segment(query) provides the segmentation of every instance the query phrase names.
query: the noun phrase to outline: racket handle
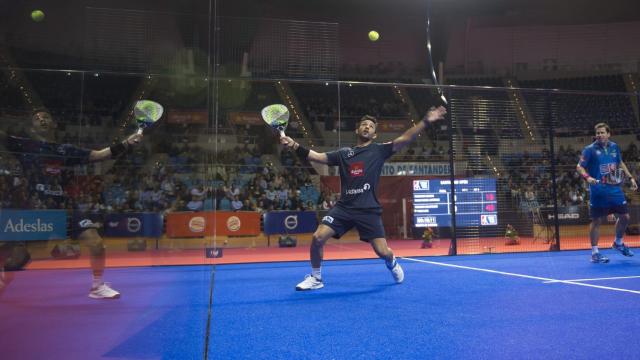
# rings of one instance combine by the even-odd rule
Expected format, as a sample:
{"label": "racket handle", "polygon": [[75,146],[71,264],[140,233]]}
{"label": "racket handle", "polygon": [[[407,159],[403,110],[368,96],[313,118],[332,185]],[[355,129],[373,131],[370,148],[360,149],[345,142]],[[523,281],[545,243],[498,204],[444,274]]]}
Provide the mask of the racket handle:
{"label": "racket handle", "polygon": [[136,132],[136,134],[141,135],[143,132],[143,128],[140,127]]}

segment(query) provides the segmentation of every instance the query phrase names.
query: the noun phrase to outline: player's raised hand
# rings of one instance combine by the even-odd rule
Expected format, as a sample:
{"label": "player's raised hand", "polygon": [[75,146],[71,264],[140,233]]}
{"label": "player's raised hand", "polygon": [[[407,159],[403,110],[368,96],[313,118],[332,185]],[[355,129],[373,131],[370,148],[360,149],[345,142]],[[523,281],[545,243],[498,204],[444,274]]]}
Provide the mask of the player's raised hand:
{"label": "player's raised hand", "polygon": [[293,139],[288,136],[281,136],[279,142],[286,147],[293,149],[295,149],[295,148],[297,144]]}
{"label": "player's raised hand", "polygon": [[140,143],[143,137],[144,136],[140,133],[135,133],[131,135],[125,140],[126,142],[129,146],[136,145]]}
{"label": "player's raised hand", "polygon": [[440,106],[436,108],[434,107],[430,108],[423,120],[427,122],[432,123],[439,120],[444,119],[444,117],[447,112],[446,108],[444,106]]}

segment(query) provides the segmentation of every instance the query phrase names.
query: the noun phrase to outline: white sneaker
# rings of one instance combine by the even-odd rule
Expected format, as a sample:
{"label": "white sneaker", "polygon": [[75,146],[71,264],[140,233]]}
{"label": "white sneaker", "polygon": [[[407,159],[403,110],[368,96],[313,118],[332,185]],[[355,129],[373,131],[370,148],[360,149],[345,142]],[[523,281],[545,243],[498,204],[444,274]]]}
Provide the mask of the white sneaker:
{"label": "white sneaker", "polygon": [[308,273],[303,281],[296,285],[296,290],[299,291],[313,290],[322,288],[324,286],[322,280],[315,277],[309,274]]}
{"label": "white sneaker", "polygon": [[403,270],[398,262],[396,260],[396,263],[394,267],[390,269],[391,272],[394,279],[397,284],[402,283],[404,279],[404,274]]}
{"label": "white sneaker", "polygon": [[120,298],[120,293],[112,288],[106,283],[103,283],[97,287],[90,290],[89,297],[95,299],[116,299]]}

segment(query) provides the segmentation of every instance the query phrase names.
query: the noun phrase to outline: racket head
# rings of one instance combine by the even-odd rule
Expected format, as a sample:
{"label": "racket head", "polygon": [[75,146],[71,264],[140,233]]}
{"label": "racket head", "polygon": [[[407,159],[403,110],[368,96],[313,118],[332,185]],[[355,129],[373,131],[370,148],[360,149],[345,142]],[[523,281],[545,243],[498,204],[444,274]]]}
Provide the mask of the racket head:
{"label": "racket head", "polygon": [[284,132],[288,124],[289,118],[289,110],[285,105],[281,104],[274,104],[264,107],[261,111],[261,115],[264,121],[273,129],[279,132],[281,136],[285,136]]}
{"label": "racket head", "polygon": [[617,169],[611,171],[607,174],[604,177],[604,183],[614,185],[618,185],[624,183],[626,177],[624,172],[621,168],[617,168]]}
{"label": "racket head", "polygon": [[154,101],[148,100],[139,100],[135,103],[134,110],[134,116],[137,124],[140,129],[143,129],[152,125],[162,117],[164,110],[162,106],[158,103]]}

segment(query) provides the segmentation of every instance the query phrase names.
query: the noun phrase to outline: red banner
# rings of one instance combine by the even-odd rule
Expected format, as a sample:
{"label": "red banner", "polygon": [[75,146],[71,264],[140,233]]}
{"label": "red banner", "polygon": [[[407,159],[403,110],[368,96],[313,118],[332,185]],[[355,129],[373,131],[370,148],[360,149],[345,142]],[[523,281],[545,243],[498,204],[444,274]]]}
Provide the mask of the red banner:
{"label": "red banner", "polygon": [[173,124],[208,124],[208,112],[205,110],[196,109],[192,110],[179,110],[171,109],[168,113],[167,118],[167,122]]}
{"label": "red banner", "polygon": [[214,212],[178,212],[176,213],[171,213],[166,216],[166,235],[169,237],[202,237],[213,234],[213,230]]}
{"label": "red banner", "polygon": [[214,236],[214,231],[218,235],[252,235],[256,236],[260,234],[260,213],[256,212],[178,212],[168,214],[166,218],[166,235],[169,237],[195,237]]}
{"label": "red banner", "polygon": [[261,214],[258,212],[252,212],[249,211],[245,212],[216,212],[216,229],[218,235],[260,235],[260,222]]}
{"label": "red banner", "polygon": [[228,115],[230,123],[237,125],[256,125],[260,126],[264,124],[264,123],[259,113],[255,112],[229,112]]}

